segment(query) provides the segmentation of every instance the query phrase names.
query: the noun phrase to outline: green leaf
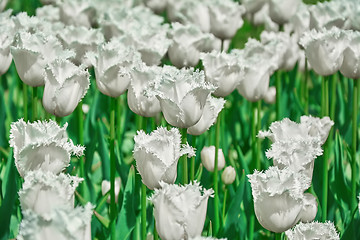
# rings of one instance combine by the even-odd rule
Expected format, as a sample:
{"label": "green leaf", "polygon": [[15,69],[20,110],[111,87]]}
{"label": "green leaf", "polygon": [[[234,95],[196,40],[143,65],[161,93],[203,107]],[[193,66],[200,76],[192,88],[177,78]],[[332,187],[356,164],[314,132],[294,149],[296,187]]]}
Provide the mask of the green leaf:
{"label": "green leaf", "polygon": [[135,170],[133,166],[132,165],[129,171],[129,172],[124,194],[122,206],[116,227],[119,233],[117,238],[118,240],[129,239],[130,235],[134,228],[136,220],[135,209],[134,204],[134,200],[135,178]]}
{"label": "green leaf", "polygon": [[102,169],[103,179],[108,180],[110,180],[110,160],[108,144],[108,137],[105,133],[105,129],[104,123],[103,123],[100,121],[98,121],[97,127],[98,135],[97,133],[98,139],[98,151],[100,156],[102,160]]}

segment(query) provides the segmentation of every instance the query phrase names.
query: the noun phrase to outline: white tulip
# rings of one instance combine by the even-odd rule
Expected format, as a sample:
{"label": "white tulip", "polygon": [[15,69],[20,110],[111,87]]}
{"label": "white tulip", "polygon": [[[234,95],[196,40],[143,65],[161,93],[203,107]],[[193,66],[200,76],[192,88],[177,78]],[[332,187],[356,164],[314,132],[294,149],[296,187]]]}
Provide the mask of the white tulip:
{"label": "white tulip", "polygon": [[59,1],[55,4],[59,7],[60,11],[60,17],[61,21],[67,25],[83,26],[87,28],[88,28],[92,27],[95,23],[96,8],[89,3],[92,3],[88,0],[61,0],[63,1]]}
{"label": "white tulip", "polygon": [[238,60],[238,55],[231,53],[230,54],[223,52],[213,51],[210,53],[204,53],[200,55],[204,66],[205,76],[206,76],[205,80],[213,84],[216,88],[213,94],[213,96],[224,97],[230,94],[238,85],[243,77],[244,73],[244,68],[240,64]]}
{"label": "white tulip", "polygon": [[159,13],[163,12],[166,8],[168,0],[144,0],[145,5],[154,11],[155,13]]}
{"label": "white tulip", "polygon": [[154,205],[154,214],[156,222],[156,228],[161,239],[165,240],[194,238],[201,235],[206,217],[208,198],[215,192],[211,189],[207,190],[202,188],[199,183],[195,181],[194,183],[182,186],[161,182],[161,189],[155,189],[155,192],[150,200]]}
{"label": "white tulip", "polygon": [[46,21],[50,22],[55,23],[60,21],[60,10],[58,7],[51,5],[47,5],[40,7],[36,8],[36,16]]}
{"label": "white tulip", "polygon": [[24,177],[27,172],[36,170],[49,171],[55,174],[59,174],[65,167],[67,167],[70,161],[70,155],[74,155],[79,156],[83,155],[84,147],[79,145],[75,146],[66,133],[67,123],[62,127],[59,127],[53,120],[45,121],[40,121],[32,123],[25,123],[22,118],[20,120],[11,124],[10,135],[10,145],[14,150],[15,163],[20,175]]}
{"label": "white tulip", "polygon": [[173,128],[169,131],[164,128],[159,127],[150,134],[147,134],[143,131],[138,131],[134,138],[135,143],[134,150],[134,159],[135,159],[137,168],[142,178],[142,181],[149,189],[160,188],[161,186],[160,182],[163,181],[170,184],[175,182],[177,175],[177,164],[179,159],[182,155],[186,154],[190,157],[195,155],[194,149],[187,144],[185,145],[181,145],[181,136],[177,128]]}
{"label": "white tulip", "polygon": [[308,207],[304,207],[304,205],[309,203],[305,197],[303,192],[310,187],[310,179],[304,175],[286,168],[280,171],[277,167],[271,167],[264,172],[258,172],[257,170],[252,174],[247,176],[251,185],[254,204],[255,214],[260,224],[265,228],[271,231],[279,233],[287,230],[294,226],[301,218],[304,211],[308,211]]}
{"label": "white tulip", "polygon": [[267,4],[267,0],[242,0],[242,2],[241,2],[245,8],[247,13],[253,14],[259,11]]}
{"label": "white tulip", "polygon": [[303,124],[307,126],[309,130],[309,135],[313,137],[319,136],[321,140],[321,144],[323,145],[326,141],[330,132],[331,129],[334,124],[334,122],[328,117],[327,116],[320,119],[320,118],[309,116],[301,116],[300,119],[300,124]]}
{"label": "white tulip", "polygon": [[51,63],[47,65],[49,66],[45,69],[45,84],[42,102],[44,107],[46,111],[56,116],[63,117],[69,115],[74,111],[78,104],[85,95],[90,85],[89,74],[83,65],[77,66],[68,60],[56,60]]}
{"label": "white tulip", "polygon": [[291,240],[300,240],[311,239],[332,240],[340,240],[339,233],[337,232],[335,227],[333,223],[329,221],[328,221],[324,223],[317,222],[305,223],[301,223],[297,224],[294,228],[286,231],[285,233],[288,239]]}
{"label": "white tulip", "polygon": [[345,38],[348,38],[347,43],[348,41],[348,43],[343,53],[344,57],[343,62],[341,66],[340,71],[345,77],[355,79],[359,79],[360,77],[360,35],[358,31],[347,31],[346,34]]}
{"label": "white tulip", "polygon": [[91,240],[91,218],[94,206],[89,203],[85,207],[67,208],[55,208],[51,213],[49,219],[45,219],[30,210],[23,211],[23,219],[20,225],[19,233],[16,239],[23,240],[46,240],[50,239],[59,240]]}
{"label": "white tulip", "polygon": [[[115,203],[119,202],[118,201],[118,196],[120,191],[121,185],[121,179],[122,178],[118,177],[116,178],[115,179],[115,183],[114,187],[115,191]],[[109,190],[110,192],[111,185],[110,181],[106,180],[103,180],[101,185],[101,189],[102,195],[105,195]],[[109,195],[106,201],[110,204],[111,199]]]}
{"label": "white tulip", "polygon": [[291,17],[295,14],[298,9],[299,5],[303,2],[300,0],[289,0],[285,1],[279,0],[269,0],[269,15],[273,21],[279,24],[280,25],[282,25],[288,22]]}
{"label": "white tulip", "polygon": [[12,12],[12,10],[8,10],[0,14],[0,76],[7,72],[11,64],[12,60],[12,56],[10,52],[10,48],[13,43],[14,39],[15,31],[15,26],[13,22],[10,18],[10,16]]}
{"label": "white tulip", "polygon": [[187,133],[193,135],[200,135],[207,131],[215,122],[220,112],[223,108],[226,101],[222,98],[215,98],[210,95],[209,95],[206,101],[204,108],[203,113],[199,121],[194,125],[188,128]]}
{"label": "white tulip", "polygon": [[229,167],[226,167],[222,173],[221,178],[222,182],[226,185],[228,185],[232,184],[235,180],[236,176],[236,172],[234,168],[231,166],[227,166]]}
{"label": "white tulip", "polygon": [[[202,151],[201,152],[201,161],[204,167],[210,172],[214,172],[215,164],[215,146],[211,146],[207,147],[203,147]],[[218,170],[222,170],[224,168],[225,164],[225,158],[222,149],[218,149],[218,163],[217,168]]]}
{"label": "white tulip", "polygon": [[21,190],[19,192],[19,198],[22,211],[31,210],[45,219],[49,220],[52,211],[57,208],[74,208],[74,193],[77,186],[84,179],[68,175],[62,174],[56,175],[50,172],[44,172],[40,169],[35,171],[31,171],[26,174],[24,178],[24,183]]}

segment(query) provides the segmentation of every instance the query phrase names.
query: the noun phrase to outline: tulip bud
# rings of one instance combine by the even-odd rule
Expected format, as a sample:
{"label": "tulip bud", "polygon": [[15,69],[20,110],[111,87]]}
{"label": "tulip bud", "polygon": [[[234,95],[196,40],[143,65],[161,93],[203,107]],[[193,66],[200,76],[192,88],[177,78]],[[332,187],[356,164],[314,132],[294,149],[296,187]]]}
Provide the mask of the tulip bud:
{"label": "tulip bud", "polygon": [[[202,163],[207,170],[211,172],[215,171],[214,170],[215,158],[215,146],[210,146],[208,147],[204,147],[201,152],[201,159]],[[222,149],[218,149],[218,170],[220,170],[224,168],[225,164],[225,158]]]}
{"label": "tulip bud", "polygon": [[49,64],[45,71],[45,85],[42,102],[44,107],[46,111],[56,116],[63,117],[69,115],[74,111],[78,104],[85,95],[89,87],[90,83],[89,74],[87,70],[85,70],[83,65],[77,66],[68,60],[56,60]]}
{"label": "tulip bud", "polygon": [[207,190],[202,188],[199,183],[195,181],[195,182],[184,186],[180,186],[172,184],[167,184],[163,182],[160,182],[161,189],[155,189],[155,192],[150,200],[154,205],[154,214],[156,222],[156,228],[160,237],[165,240],[178,239],[188,239],[201,235],[206,217],[208,198],[215,192],[211,189]]}
{"label": "tulip bud", "polygon": [[23,217],[17,239],[22,240],[46,240],[50,239],[85,240],[91,240],[91,218],[94,206],[89,203],[84,207],[68,208],[54,208],[48,219],[41,218],[43,217],[29,210],[23,211]]}
{"label": "tulip bud", "polygon": [[225,185],[229,185],[233,183],[235,181],[236,173],[235,169],[231,166],[227,166],[229,167],[226,167],[222,173],[221,177],[222,181]]}
{"label": "tulip bud", "polygon": [[138,131],[136,136],[134,138],[135,143],[134,150],[134,158],[136,162],[136,166],[142,178],[142,182],[150,189],[159,188],[161,187],[160,182],[163,181],[167,183],[174,183],[177,176],[177,164],[179,159],[182,155],[186,154],[190,157],[195,155],[194,149],[187,144],[181,145],[181,136],[178,129],[173,128],[169,131],[162,127],[159,127],[150,134],[147,134],[143,131]]}
{"label": "tulip bud", "polygon": [[[121,179],[122,178],[119,177],[115,178],[115,203],[119,202],[118,201],[118,196],[120,191],[121,185]],[[104,195],[110,190],[111,186],[110,182],[107,180],[103,180],[101,186],[102,195]],[[110,203],[111,200],[110,195],[109,195],[106,201],[108,202],[106,203]]]}
{"label": "tulip bud", "polygon": [[59,127],[56,122],[51,120],[47,121],[40,121],[32,123],[25,123],[22,118],[20,120],[11,124],[10,135],[10,145],[14,150],[15,164],[20,175],[24,177],[27,172],[37,170],[48,171],[58,175],[69,164],[71,155],[82,156],[85,148],[79,145],[75,146],[66,133],[67,123],[62,127]]}
{"label": "tulip bud", "polygon": [[285,1],[279,0],[270,0],[269,3],[269,14],[272,20],[277,23],[281,25],[282,25],[288,22],[291,17],[295,14],[301,2],[303,1],[299,0],[288,0],[284,2]]}
{"label": "tulip bud", "polygon": [[341,239],[340,238],[338,233],[333,223],[329,221],[328,221],[324,223],[317,222],[305,223],[301,223],[297,224],[294,228],[286,231],[285,233],[288,239],[291,240],[315,239],[337,240]]}
{"label": "tulip bud", "polygon": [[269,104],[274,104],[276,101],[276,87],[273,87],[273,86],[269,88],[267,92],[266,92],[264,97],[264,101]]}
{"label": "tulip bud", "polygon": [[343,55],[344,53],[344,59],[340,69],[340,71],[345,77],[355,79],[359,79],[360,77],[360,53],[359,55],[360,47],[360,35],[358,31],[355,32],[351,31],[352,32],[346,32],[346,36],[345,37],[349,38],[349,42],[347,47],[345,49]]}
{"label": "tulip bud", "polygon": [[318,208],[317,199],[312,194],[308,193],[304,193],[304,198],[303,209],[301,213],[300,220],[302,222],[310,222],[314,220],[316,216]]}
{"label": "tulip bud", "polygon": [[77,186],[84,179],[68,175],[62,174],[56,175],[50,172],[44,172],[40,170],[32,171],[26,174],[24,180],[25,180],[21,190],[19,192],[19,197],[22,211],[30,210],[46,219],[48,219],[53,209],[66,207],[70,208],[74,208],[74,193]]}

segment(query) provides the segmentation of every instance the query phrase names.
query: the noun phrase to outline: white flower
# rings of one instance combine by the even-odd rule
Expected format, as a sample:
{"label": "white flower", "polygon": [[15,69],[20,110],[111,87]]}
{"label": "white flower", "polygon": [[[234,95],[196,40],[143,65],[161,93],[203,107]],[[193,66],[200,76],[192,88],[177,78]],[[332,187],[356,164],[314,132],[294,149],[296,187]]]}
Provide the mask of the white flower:
{"label": "white flower", "polygon": [[51,35],[46,36],[45,34],[40,32],[32,34],[27,32],[18,32],[15,37],[15,43],[13,47],[11,47],[11,53],[13,57],[17,71],[21,80],[26,84],[35,87],[44,85],[44,71],[47,64],[59,58],[64,59],[74,56],[74,52],[67,50],[63,50],[62,46],[58,39]]}
{"label": "white flower", "polygon": [[267,3],[263,5],[263,6],[259,11],[255,12],[251,18],[252,23],[257,26],[262,25],[264,25],[266,31],[277,32],[279,31],[279,25],[272,20],[269,15],[269,4]]}
{"label": "white flower", "polygon": [[352,31],[350,32],[346,32],[346,34],[345,38],[348,38],[347,43],[348,41],[348,43],[343,53],[344,57],[343,62],[341,66],[340,71],[345,77],[355,79],[359,79],[360,77],[360,35],[358,31]]}
{"label": "white flower", "polygon": [[11,21],[10,17],[12,10],[7,10],[6,12],[0,13],[0,76],[7,72],[11,64],[12,60],[12,56],[10,52],[10,48],[13,43],[14,39],[15,31],[15,27],[13,21]]}
{"label": "white flower", "polygon": [[94,206],[89,203],[85,207],[67,208],[55,208],[51,213],[49,219],[45,219],[30,210],[23,211],[23,219],[20,225],[19,235],[16,238],[20,240],[46,240],[50,239],[63,240],[91,240],[91,218]]}
{"label": "white flower", "polygon": [[22,211],[31,210],[42,217],[48,221],[52,211],[57,208],[74,208],[74,193],[77,186],[84,179],[68,175],[62,174],[56,175],[50,172],[45,172],[41,170],[37,170],[35,171],[31,171],[26,174],[24,178],[24,182],[22,188],[19,192],[19,198]]}
{"label": "white flower", "polygon": [[47,5],[40,7],[36,8],[36,16],[44,20],[55,23],[60,21],[60,10],[58,7],[51,5]]}
{"label": "white flower", "polygon": [[227,240],[227,238],[218,238],[208,237],[198,236],[196,237],[188,239],[191,240]]}
{"label": "white flower", "polygon": [[244,0],[241,2],[244,7],[245,7],[246,11],[246,13],[252,14],[257,12],[261,9],[267,4],[267,0]]}
{"label": "white flower", "polygon": [[100,45],[98,48],[97,53],[88,53],[86,56],[91,64],[94,66],[95,72],[96,83],[99,90],[104,94],[113,97],[118,97],[124,93],[128,88],[131,78],[129,74],[131,67],[139,65],[141,63],[140,54],[133,48],[127,47],[116,39],[114,39],[106,44]]}
{"label": "white flower", "polygon": [[15,163],[20,175],[24,177],[27,172],[39,169],[43,171],[49,171],[55,174],[60,173],[69,163],[71,154],[79,156],[83,155],[84,147],[80,146],[75,146],[66,133],[67,123],[61,128],[53,120],[45,121],[40,121],[32,123],[25,123],[22,118],[20,120],[11,124],[10,135],[10,145],[14,150]]}
{"label": "white flower", "polygon": [[67,25],[83,26],[87,28],[88,28],[92,27],[95,23],[96,10],[94,6],[90,5],[91,1],[87,0],[64,0],[56,2],[58,7],[59,7],[60,11],[60,20]]}
{"label": "white flower", "polygon": [[150,86],[152,81],[154,81],[161,76],[162,68],[157,66],[147,66],[144,64],[130,70],[130,84],[128,88],[127,96],[128,104],[129,108],[135,113],[142,116],[147,117],[153,117],[161,112],[160,103],[158,99],[154,96],[147,96],[146,91]]}
{"label": "white flower", "polygon": [[334,124],[334,122],[328,117],[327,116],[320,119],[320,118],[309,116],[301,116],[300,119],[301,124],[303,124],[307,126],[309,130],[309,135],[313,137],[319,136],[321,140],[321,144],[323,145],[325,143],[327,139],[331,129]]}
{"label": "white flower", "polygon": [[204,225],[206,215],[208,198],[214,193],[212,189],[207,190],[202,188],[199,183],[195,181],[194,183],[183,186],[180,186],[172,184],[167,184],[161,181],[161,189],[155,189],[155,192],[150,199],[154,205],[154,214],[156,221],[156,227],[159,235],[163,240],[180,239],[186,239],[200,236]]}
{"label": "white flower", "polygon": [[194,72],[192,68],[188,69],[180,69],[170,66],[164,66],[160,82],[156,83],[154,89],[147,94],[156,95],[160,102],[162,112],[166,121],[173,126],[181,128],[187,128],[196,124],[202,116],[207,97],[215,89],[212,85],[205,82],[204,72],[198,70]]}
{"label": "white flower", "polygon": [[295,14],[290,18],[289,23],[288,23],[290,27],[294,32],[297,36],[301,36],[302,33],[310,29],[310,14],[308,9],[308,5],[301,3],[298,8]]}
{"label": "white flower", "polygon": [[[215,164],[215,146],[210,146],[208,147],[204,146],[201,152],[201,161],[203,165],[208,171],[213,172],[214,172]],[[224,168],[225,164],[225,158],[222,149],[218,149],[218,164],[217,168],[218,170],[222,170]]]}
{"label": "white flower", "polygon": [[[258,172],[257,170],[252,174],[247,176],[251,185],[254,202],[254,207],[256,216],[260,224],[265,228],[271,231],[279,233],[287,230],[294,226],[301,218],[303,210],[308,211],[308,207],[304,207],[305,200],[304,191],[310,187],[310,179],[301,173],[297,173],[287,168],[280,170],[276,167],[271,167],[264,172]],[[309,200],[305,202],[308,204]]]}
{"label": "white flower", "polygon": [[264,97],[264,101],[269,104],[274,104],[276,101],[276,87],[272,86],[271,86],[265,94]]}
{"label": "white flower", "polygon": [[168,0],[144,0],[145,5],[151,9],[156,13],[160,13],[164,11],[167,5]]}
{"label": "white flower", "polygon": [[324,76],[332,75],[339,70],[343,62],[343,54],[346,44],[343,40],[343,36],[344,34],[341,30],[336,28],[332,28],[331,30],[324,30],[318,31],[314,30],[305,32],[304,33],[299,42],[304,48],[306,56],[314,71],[318,74]]}
{"label": "white flower", "polygon": [[8,2],[8,0],[0,0],[0,12],[2,12],[5,8]]}
{"label": "white flower", "polygon": [[245,8],[237,3],[230,0],[212,0],[207,3],[209,11],[210,19],[210,31],[217,37],[221,39],[231,39],[236,33],[239,28],[243,25],[243,21],[242,16],[245,12]]}
{"label": "white flower", "polygon": [[[116,178],[115,179],[115,183],[114,187],[115,193],[115,203],[119,202],[118,201],[118,196],[120,191],[121,185],[121,179],[122,178],[118,177]],[[103,180],[101,185],[101,189],[102,195],[104,195],[110,190],[111,186],[111,185],[110,181],[106,180]],[[106,203],[110,203],[111,199],[110,195],[109,195],[106,201],[108,202]]]}
{"label": "white flower", "polygon": [[83,65],[78,67],[68,60],[62,60],[58,59],[48,65],[48,66],[45,70],[45,84],[43,97],[42,102],[44,107],[46,111],[56,116],[63,117],[69,115],[74,111],[78,104],[85,95],[90,85],[89,74],[87,70],[85,70]]}
{"label": "white flower", "polygon": [[193,135],[200,135],[207,131],[215,122],[218,116],[218,115],[223,108],[226,101],[222,98],[215,98],[210,95],[209,95],[206,101],[204,108],[203,113],[199,121],[194,125],[188,128],[187,133]]}
{"label": "white flower", "polygon": [[169,58],[174,65],[179,68],[184,67],[194,67],[198,64],[200,57],[200,52],[211,51],[214,47],[216,43],[216,40],[213,34],[207,33],[203,33],[199,28],[192,24],[182,25],[178,23],[172,23],[172,29],[169,33],[173,41],[168,50],[168,54]]}
{"label": "white flower", "polygon": [[86,52],[96,52],[97,46],[104,42],[104,37],[101,32],[97,29],[87,28],[83,26],[76,27],[74,26],[66,26],[63,30],[58,32],[57,35],[60,40],[65,48],[74,50],[76,54],[72,61],[77,65],[83,64],[89,67],[90,63],[84,58]]}
{"label": "white flower", "polygon": [[291,240],[303,240],[308,239],[335,240],[339,240],[340,238],[338,233],[333,223],[329,221],[328,221],[324,223],[317,222],[305,223],[301,223],[297,224],[294,228],[286,231],[285,233],[288,239]]}
{"label": "white flower", "polygon": [[295,14],[298,8],[298,7],[302,1],[300,0],[285,0],[287,1],[279,0],[269,0],[269,14],[272,20],[277,23],[281,25],[282,25],[288,22],[291,17]]}
{"label": "white flower", "polygon": [[236,176],[236,172],[234,168],[231,166],[227,166],[229,167],[226,167],[222,173],[221,178],[221,179],[224,184],[228,185],[232,184],[235,180]]}
{"label": "white flower", "polygon": [[300,218],[301,222],[310,222],[314,220],[317,214],[318,206],[316,197],[314,196],[310,193],[304,193],[303,205],[303,209],[300,215]]}
{"label": "white flower", "polygon": [[213,51],[210,53],[204,53],[200,55],[204,66],[206,81],[212,83],[216,88],[213,95],[220,97],[224,97],[228,95],[236,88],[240,81],[243,77],[244,72],[244,68],[239,64],[237,55],[232,53],[228,54],[224,52]]}
{"label": "white flower", "polygon": [[177,128],[173,128],[169,131],[159,126],[156,131],[155,129],[150,135],[141,130],[137,132],[137,134],[134,138],[135,143],[134,150],[134,158],[136,161],[137,168],[142,178],[143,183],[150,189],[159,188],[161,187],[160,182],[163,181],[167,183],[174,183],[177,176],[177,164],[179,159],[182,155],[186,154],[190,157],[195,155],[194,149],[187,144],[185,145],[181,145],[181,136]]}

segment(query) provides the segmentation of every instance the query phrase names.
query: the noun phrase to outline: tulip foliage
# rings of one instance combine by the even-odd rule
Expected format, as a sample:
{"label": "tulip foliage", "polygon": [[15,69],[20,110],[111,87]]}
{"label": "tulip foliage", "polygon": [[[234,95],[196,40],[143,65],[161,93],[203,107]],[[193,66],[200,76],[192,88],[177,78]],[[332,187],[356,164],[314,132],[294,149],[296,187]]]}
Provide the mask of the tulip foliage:
{"label": "tulip foliage", "polygon": [[356,0],[318,1],[314,0],[45,0],[0,0],[0,239],[110,240],[141,239],[183,240],[194,239],[232,239],[236,240],[273,239],[360,239],[359,127],[360,63],[360,2]]}

